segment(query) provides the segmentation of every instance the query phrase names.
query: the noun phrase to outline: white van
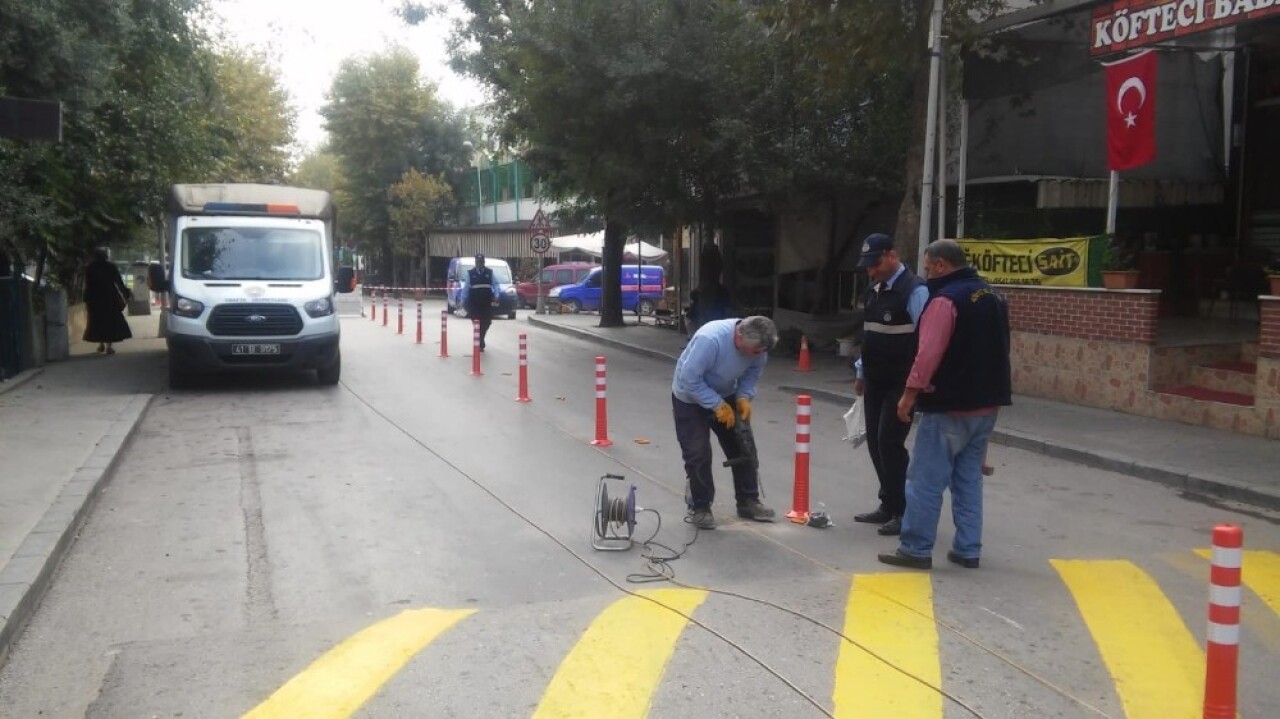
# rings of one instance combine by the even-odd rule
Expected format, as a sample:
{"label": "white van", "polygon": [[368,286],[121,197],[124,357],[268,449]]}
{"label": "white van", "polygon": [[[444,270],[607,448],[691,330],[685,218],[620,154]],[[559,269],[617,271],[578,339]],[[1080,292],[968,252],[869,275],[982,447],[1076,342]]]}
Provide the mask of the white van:
{"label": "white van", "polygon": [[315,370],[320,384],[333,385],[339,381],[341,368],[339,323],[334,306],[334,293],[354,290],[353,268],[334,269],[334,208],[328,192],[280,186],[241,184],[174,185],[170,194],[167,233],[168,276],[159,264],[151,265],[151,289],[170,293],[161,319],[167,343],[170,387],[182,387],[195,374],[266,369]]}
{"label": "white van", "polygon": [[[505,260],[497,258],[485,258],[485,266],[492,270],[494,279],[494,316],[505,314],[508,319],[515,320],[518,301],[512,270]],[[446,300],[447,310],[451,313],[456,312],[461,306],[462,289],[469,270],[475,267],[474,257],[455,257],[450,260],[446,280]]]}

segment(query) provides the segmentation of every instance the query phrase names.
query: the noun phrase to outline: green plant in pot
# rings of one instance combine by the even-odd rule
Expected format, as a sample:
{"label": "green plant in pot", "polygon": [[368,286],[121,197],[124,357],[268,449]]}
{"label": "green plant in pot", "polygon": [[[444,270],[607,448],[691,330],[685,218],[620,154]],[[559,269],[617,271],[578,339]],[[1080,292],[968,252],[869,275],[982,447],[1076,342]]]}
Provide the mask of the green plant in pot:
{"label": "green plant in pot", "polygon": [[1115,237],[1111,237],[1102,249],[1102,271],[1103,287],[1107,289],[1133,289],[1137,287],[1139,274],[1136,268],[1136,253]]}

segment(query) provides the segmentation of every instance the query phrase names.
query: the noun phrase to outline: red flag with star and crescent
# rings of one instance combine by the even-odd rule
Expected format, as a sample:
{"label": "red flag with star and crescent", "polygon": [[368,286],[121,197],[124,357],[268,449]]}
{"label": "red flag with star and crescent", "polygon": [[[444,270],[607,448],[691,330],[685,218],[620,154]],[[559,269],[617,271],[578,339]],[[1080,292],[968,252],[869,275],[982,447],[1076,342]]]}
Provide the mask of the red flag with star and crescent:
{"label": "red flag with star and crescent", "polygon": [[1105,64],[1107,93],[1108,153],[1109,170],[1119,171],[1137,168],[1155,159],[1156,53],[1148,50],[1115,62]]}

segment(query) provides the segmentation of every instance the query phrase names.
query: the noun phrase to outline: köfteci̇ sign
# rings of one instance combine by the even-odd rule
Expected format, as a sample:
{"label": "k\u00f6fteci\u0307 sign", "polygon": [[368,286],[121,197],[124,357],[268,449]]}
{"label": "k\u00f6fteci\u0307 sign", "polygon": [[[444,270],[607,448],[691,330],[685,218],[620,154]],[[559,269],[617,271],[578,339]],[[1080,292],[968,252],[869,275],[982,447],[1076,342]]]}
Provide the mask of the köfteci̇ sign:
{"label": "k\u00f6fteci\u0307 sign", "polygon": [[1280,15],[1280,0],[1117,0],[1094,9],[1092,21],[1090,55],[1106,55],[1132,48],[1148,46],[1162,41],[1241,23],[1273,15]]}

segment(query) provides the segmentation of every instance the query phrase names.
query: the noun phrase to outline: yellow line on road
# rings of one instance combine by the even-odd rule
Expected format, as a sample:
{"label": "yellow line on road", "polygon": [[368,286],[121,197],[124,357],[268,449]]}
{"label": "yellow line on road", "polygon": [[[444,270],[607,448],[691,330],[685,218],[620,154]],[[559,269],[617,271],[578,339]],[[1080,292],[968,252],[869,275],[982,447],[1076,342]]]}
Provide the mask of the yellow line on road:
{"label": "yellow line on road", "polygon": [[943,717],[942,695],[937,690],[941,683],[938,634],[934,620],[931,582],[928,574],[855,575],[851,585],[843,633],[880,658],[847,641],[841,641],[836,667],[833,700],[836,717],[900,717],[904,719],[930,719]]}
{"label": "yellow line on road", "polygon": [[[684,617],[641,597],[629,596],[614,603],[597,617],[561,664],[546,690],[534,716],[538,719],[645,717],[666,665],[688,620]],[[637,592],[688,615],[706,599],[707,591],[686,589],[658,589]]]}
{"label": "yellow line on road", "polygon": [[1204,653],[1174,607],[1149,575],[1129,561],[1050,560],[1068,587],[1111,675],[1128,719],[1189,719],[1201,716],[1205,666]]}
{"label": "yellow line on road", "polygon": [[[1278,615],[1280,615],[1280,553],[1256,550],[1243,551],[1241,581],[1260,597],[1267,606]],[[1205,559],[1211,559],[1212,551],[1207,549],[1200,549],[1195,552]]]}
{"label": "yellow line on road", "polygon": [[245,715],[245,719],[336,719],[348,717],[368,700],[416,654],[445,631],[475,611],[427,609],[405,611],[371,626],[350,637],[313,662],[307,669],[293,678],[262,703]]}

